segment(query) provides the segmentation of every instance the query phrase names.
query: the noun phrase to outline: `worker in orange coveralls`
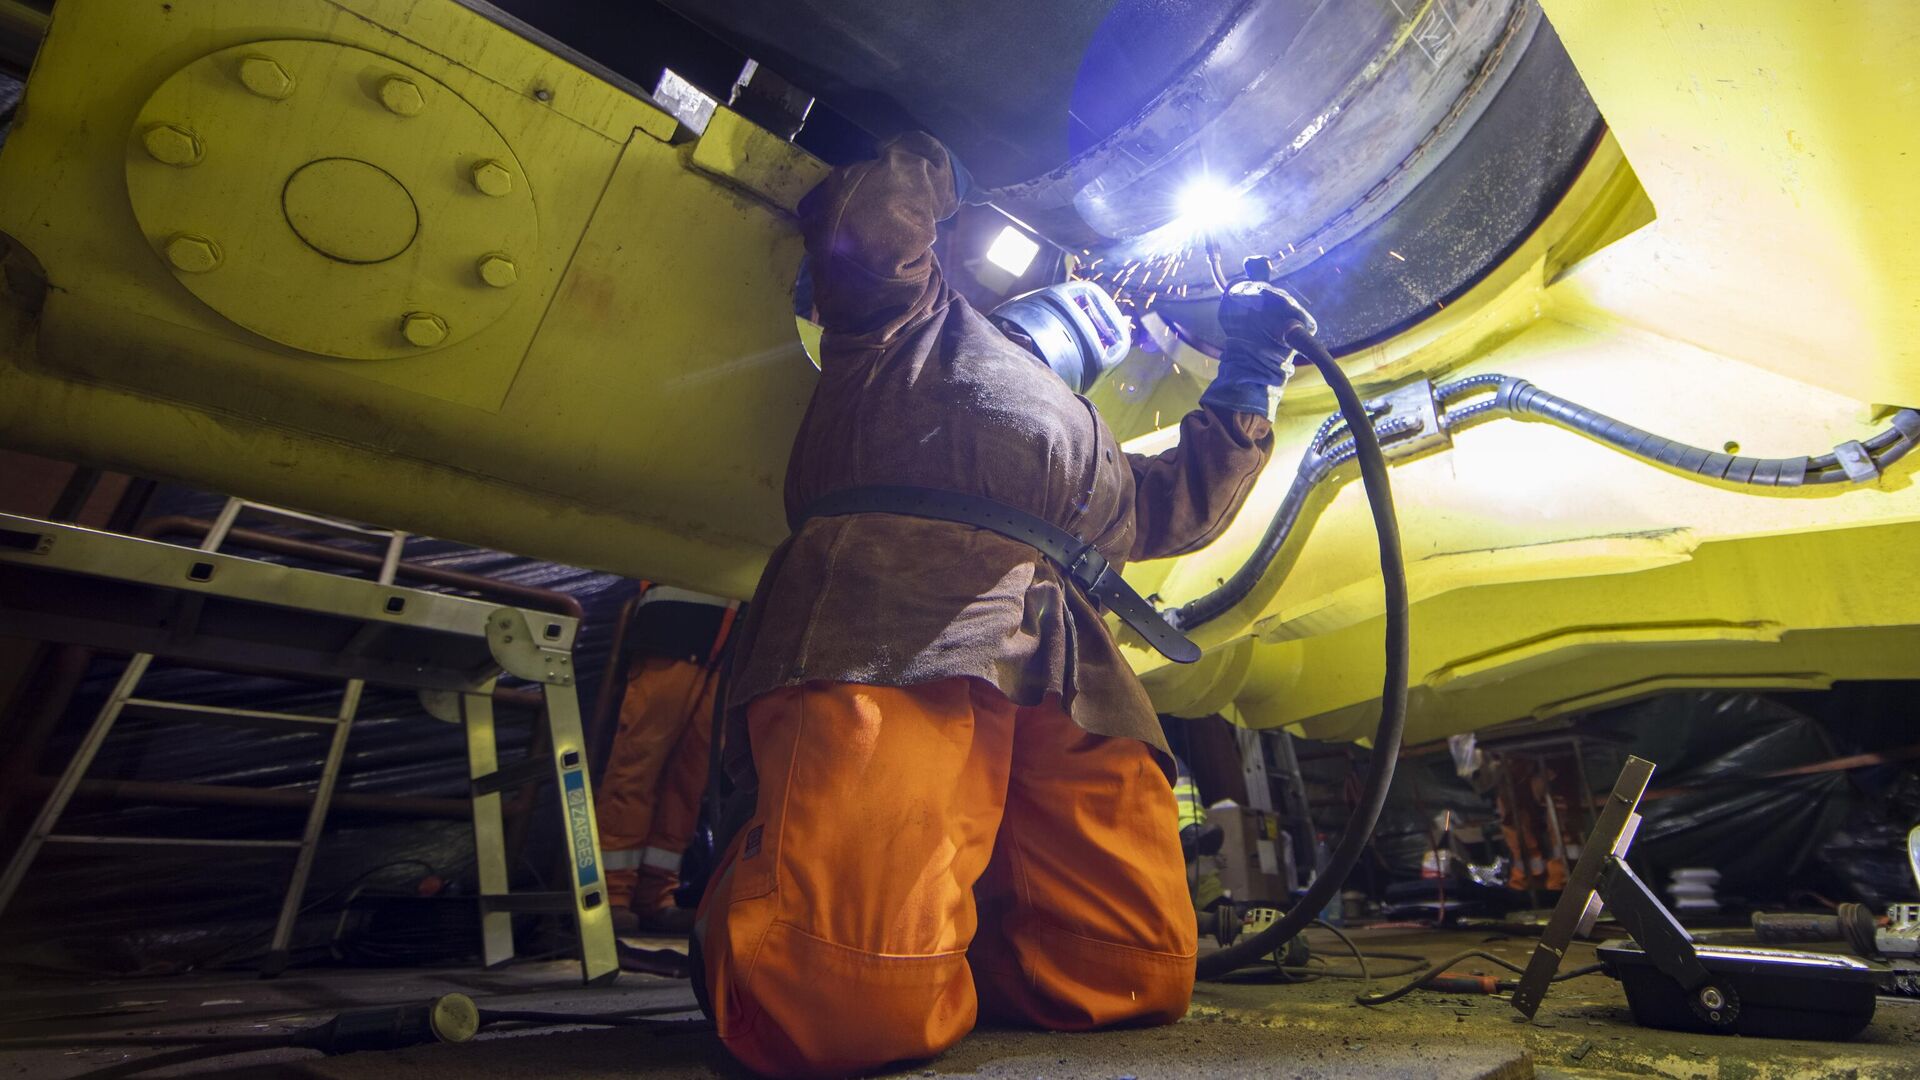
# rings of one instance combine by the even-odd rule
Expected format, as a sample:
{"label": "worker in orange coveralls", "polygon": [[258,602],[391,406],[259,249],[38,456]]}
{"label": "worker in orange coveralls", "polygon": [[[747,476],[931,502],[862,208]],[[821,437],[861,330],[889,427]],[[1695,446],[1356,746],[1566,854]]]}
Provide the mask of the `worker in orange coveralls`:
{"label": "worker in orange coveralls", "polygon": [[664,586],[646,586],[624,633],[625,690],[608,762],[595,792],[595,807],[616,931],[685,934],[691,929],[692,912],[678,907],[673,899],[683,854],[695,833],[701,795],[707,783],[715,693],[719,677],[717,661],[733,623],[737,605],[723,599]]}
{"label": "worker in orange coveralls", "polygon": [[[1271,391],[1283,378],[1275,357],[1228,356],[1200,406],[1182,420],[1179,446],[1154,457],[1128,455],[1081,392],[1130,349],[1130,330],[1111,298],[1086,282],[1063,282],[981,314],[946,285],[932,252],[938,223],[956,212],[968,181],[936,140],[912,133],[886,142],[876,160],[834,170],[799,206],[822,340],[820,377],[790,459],[785,498],[794,533],[773,555],[742,625],[728,696],[727,770],[737,785],[726,849],[702,901],[695,933],[706,1005],[728,1050],[751,1070],[770,1076],[838,1076],[941,1053],[985,1016],[1058,1031],[1172,1022],[1186,1013],[1194,977],[1197,926],[1188,895],[1160,722],[1078,575],[1199,549],[1225,530],[1271,452]],[[1067,568],[1039,548],[1069,534],[1080,550]]]}

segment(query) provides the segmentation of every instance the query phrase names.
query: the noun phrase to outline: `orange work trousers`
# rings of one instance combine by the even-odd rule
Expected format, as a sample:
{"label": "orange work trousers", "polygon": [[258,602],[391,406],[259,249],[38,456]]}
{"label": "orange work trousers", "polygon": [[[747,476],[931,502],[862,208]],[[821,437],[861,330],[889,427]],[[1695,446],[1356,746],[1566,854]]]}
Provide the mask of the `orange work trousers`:
{"label": "orange work trousers", "polygon": [[642,911],[671,906],[670,893],[677,884],[680,860],[693,835],[707,775],[716,673],[705,665],[675,658],[643,657],[631,666],[612,749],[595,797],[610,902]]}
{"label": "orange work trousers", "polygon": [[735,835],[702,902],[696,928],[719,1036],[741,1063],[767,1076],[834,1076],[941,1053],[973,1028],[978,1016],[1062,1031],[1172,1022],[1186,1013],[1193,985],[1196,938],[1170,784],[1144,743],[1089,734],[1054,702],[1021,708],[987,685],[960,677],[907,689],[818,682],[756,698],[747,708],[751,747],[760,782],[756,815]]}

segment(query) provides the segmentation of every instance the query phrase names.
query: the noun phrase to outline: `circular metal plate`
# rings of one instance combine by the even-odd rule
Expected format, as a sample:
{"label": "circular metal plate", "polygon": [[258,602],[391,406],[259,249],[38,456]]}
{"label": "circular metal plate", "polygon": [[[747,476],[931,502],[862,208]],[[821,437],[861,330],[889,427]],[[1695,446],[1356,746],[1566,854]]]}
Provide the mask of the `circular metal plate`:
{"label": "circular metal plate", "polygon": [[[379,359],[415,355],[465,340],[500,319],[523,289],[537,248],[537,215],[525,173],[503,137],[472,105],[424,72],[373,52],[328,42],[287,40],[251,43],[204,56],[170,76],[145,103],[127,141],[126,172],[134,212],[153,249],[190,291],[221,315],[262,336],[298,349],[340,358]],[[479,268],[503,258],[520,271],[484,279]],[[424,335],[417,328],[444,324],[444,332]]]}

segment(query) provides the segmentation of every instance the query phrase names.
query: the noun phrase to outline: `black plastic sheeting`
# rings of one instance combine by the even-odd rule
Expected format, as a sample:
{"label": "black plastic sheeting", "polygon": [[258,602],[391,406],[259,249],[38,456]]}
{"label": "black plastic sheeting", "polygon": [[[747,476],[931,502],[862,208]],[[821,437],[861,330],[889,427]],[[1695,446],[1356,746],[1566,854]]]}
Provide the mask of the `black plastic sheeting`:
{"label": "black plastic sheeting", "polygon": [[1628,859],[1649,883],[1663,892],[1674,869],[1707,866],[1722,873],[1717,889],[1723,900],[1784,900],[1786,890],[1809,868],[1821,846],[1851,810],[1855,794],[1845,772],[1759,780],[1764,773],[1820,762],[1838,756],[1834,742],[1821,722],[1779,700],[1757,694],[1681,694],[1630,707],[1619,728],[1637,735],[1633,751],[1658,763],[1652,786],[1698,788],[1642,804],[1643,821]]}
{"label": "black plastic sheeting", "polygon": [[[131,851],[48,845],[0,924],[0,961],[66,970],[156,973],[248,963],[264,953],[292,863],[292,852],[146,849]],[[420,878],[435,875],[454,893],[472,890],[472,828],[464,821],[393,817],[338,811],[330,815],[295,938],[294,962],[325,962],[343,903],[357,893],[414,893]],[[89,779],[125,779],[313,790],[326,749],[326,734],[265,732],[130,718],[119,723],[88,773]],[[466,746],[462,728],[428,717],[411,692],[368,686],[348,743],[338,791],[461,799],[467,792]],[[619,608],[638,586],[632,580],[433,539],[413,538],[403,556],[411,561],[570,594],[586,611],[574,656],[583,711],[591,712]],[[303,810],[147,806],[75,801],[58,827],[60,832],[105,835],[298,839],[304,820]],[[343,687],[173,668],[158,662],[139,690],[141,696],[278,711],[332,715]],[[96,660],[39,765],[42,775],[58,775],[124,666],[124,658]],[[540,888],[565,848],[550,784],[545,786],[513,871],[515,888]],[[503,765],[522,758],[533,730],[531,710],[500,706],[497,736]],[[221,497],[162,487],[148,512],[213,518],[224,503]],[[245,528],[297,533],[249,516]],[[234,546],[235,553],[297,563]]]}
{"label": "black plastic sheeting", "polygon": [[1435,820],[1450,810],[1455,828],[1479,826],[1497,834],[1498,819],[1490,799],[1481,796],[1455,772],[1449,755],[1436,754],[1404,759],[1397,768],[1372,845],[1377,866],[1395,880],[1420,878],[1424,861],[1434,852],[1438,828]]}
{"label": "black plastic sheeting", "polygon": [[[1663,896],[1675,868],[1704,867],[1720,871],[1717,893],[1724,904],[1811,908],[1826,902],[1861,901],[1879,907],[1917,894],[1904,854],[1904,834],[1920,817],[1920,781],[1909,762],[1772,778],[1768,774],[1857,754],[1894,749],[1913,742],[1910,712],[1920,683],[1886,681],[1838,684],[1830,691],[1795,693],[1696,692],[1672,694],[1593,714],[1580,727],[1658,765],[1651,789],[1693,789],[1642,803],[1643,819],[1628,861]],[[1613,776],[1588,765],[1594,785],[1610,784]]]}
{"label": "black plastic sheeting", "polygon": [[[1642,803],[1643,820],[1628,861],[1663,896],[1675,869],[1699,866],[1720,871],[1718,891],[1724,904],[1818,907],[1822,901],[1863,901],[1877,908],[1919,896],[1905,854],[1905,834],[1920,818],[1920,778],[1908,763],[1772,778],[1765,774],[1912,743],[1910,714],[1916,683],[1847,683],[1827,692],[1780,694],[1709,692],[1675,693],[1588,715],[1575,726],[1584,739],[1586,774],[1597,795],[1609,789],[1626,752],[1657,763],[1651,789],[1691,789]],[[1455,775],[1447,754],[1406,758],[1397,772],[1369,859],[1351,885],[1379,894],[1385,884],[1417,881],[1436,814],[1452,809],[1460,825],[1486,824],[1494,818],[1492,796],[1481,797]],[[1304,765],[1310,779],[1338,786],[1347,764],[1333,758]],[[1497,737],[1482,747],[1498,754]]]}

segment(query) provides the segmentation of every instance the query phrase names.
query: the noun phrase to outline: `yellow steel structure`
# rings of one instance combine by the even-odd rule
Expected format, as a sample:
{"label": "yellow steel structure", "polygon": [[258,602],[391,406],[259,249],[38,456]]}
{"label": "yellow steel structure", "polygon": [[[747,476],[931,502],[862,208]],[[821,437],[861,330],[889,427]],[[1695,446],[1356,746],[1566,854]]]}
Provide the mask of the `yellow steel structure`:
{"label": "yellow steel structure", "polygon": [[[745,595],[784,529],[779,494],[786,452],[814,377],[787,313],[799,248],[789,211],[822,166],[722,109],[697,139],[648,102],[447,0],[173,0],[172,4],[67,2],[58,7],[0,166],[0,230],[8,242],[0,317],[0,427],[7,445],[716,592]],[[1401,336],[1349,359],[1363,391],[1423,376],[1505,372],[1664,436],[1764,457],[1815,453],[1878,428],[1891,406],[1920,404],[1920,89],[1920,6],[1871,0],[1542,1],[1612,132],[1539,232],[1468,294]],[[1920,500],[1906,462],[1874,484],[1754,493],[1652,467],[1547,424],[1497,420],[1461,433],[1452,449],[1393,468],[1415,607],[1410,739],[1423,740],[1521,717],[1562,715],[1661,690],[1701,686],[1822,687],[1837,679],[1920,677]],[[1162,709],[1352,739],[1370,731],[1379,687],[1381,600],[1365,503],[1352,484],[1310,507],[1302,529],[1255,596],[1197,634],[1209,655],[1186,669],[1131,651]],[[1232,573],[1260,536],[1331,396],[1305,373],[1287,393],[1275,462],[1230,532],[1204,552],[1128,571],[1137,586],[1177,605]],[[1098,403],[1136,449],[1160,447],[1209,374],[1203,357],[1136,355],[1101,389]]]}

